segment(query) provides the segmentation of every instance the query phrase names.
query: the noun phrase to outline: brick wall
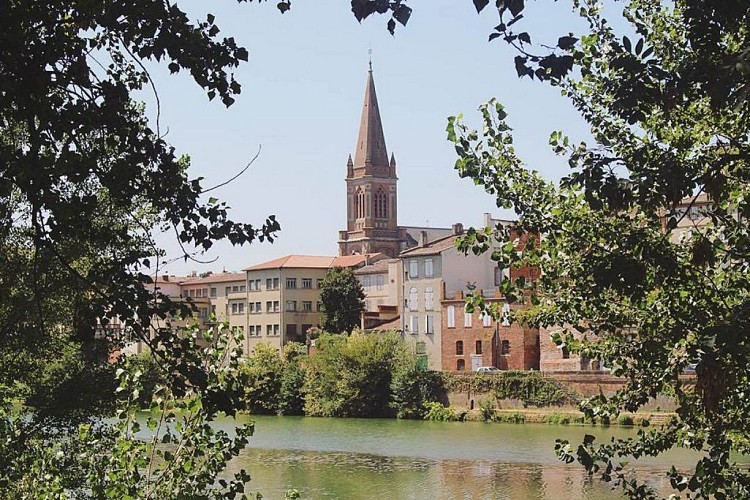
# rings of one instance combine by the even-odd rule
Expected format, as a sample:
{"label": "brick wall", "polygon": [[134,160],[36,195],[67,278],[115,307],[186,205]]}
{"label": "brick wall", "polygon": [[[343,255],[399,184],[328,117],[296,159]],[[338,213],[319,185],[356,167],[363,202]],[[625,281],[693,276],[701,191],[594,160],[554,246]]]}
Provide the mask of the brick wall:
{"label": "brick wall", "polygon": [[[539,369],[539,331],[516,324],[505,326],[493,320],[487,327],[477,311],[472,314],[471,326],[465,326],[464,317],[464,299],[462,293],[455,293],[452,299],[443,300],[441,310],[442,317],[441,362],[442,369],[446,371],[472,371],[472,356],[481,356],[481,366],[494,366],[501,369],[520,370]],[[452,305],[454,312],[454,327],[449,327],[448,310]],[[504,303],[502,299],[489,299],[485,301],[498,303],[501,308]],[[458,355],[457,342],[462,342],[463,353]],[[481,343],[481,354],[477,353],[477,343]]]}

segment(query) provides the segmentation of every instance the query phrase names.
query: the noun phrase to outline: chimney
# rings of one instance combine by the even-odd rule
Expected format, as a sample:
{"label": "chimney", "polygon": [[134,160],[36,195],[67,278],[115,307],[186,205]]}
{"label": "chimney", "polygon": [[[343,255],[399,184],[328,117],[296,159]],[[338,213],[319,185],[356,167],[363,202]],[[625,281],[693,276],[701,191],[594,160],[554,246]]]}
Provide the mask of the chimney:
{"label": "chimney", "polygon": [[463,224],[461,223],[456,223],[452,225],[452,231],[453,235],[460,235],[464,233]]}
{"label": "chimney", "polygon": [[191,273],[191,277],[195,277],[197,276],[197,272],[196,270],[192,270]]}
{"label": "chimney", "polygon": [[422,230],[421,232],[420,230],[419,246],[423,247],[427,245],[428,241],[428,235],[427,231]]}

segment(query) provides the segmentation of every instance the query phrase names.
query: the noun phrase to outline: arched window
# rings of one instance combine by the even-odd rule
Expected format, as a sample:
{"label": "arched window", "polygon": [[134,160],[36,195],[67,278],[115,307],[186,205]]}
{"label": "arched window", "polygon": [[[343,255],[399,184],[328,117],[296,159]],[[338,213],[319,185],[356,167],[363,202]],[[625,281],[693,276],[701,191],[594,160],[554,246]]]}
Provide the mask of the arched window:
{"label": "arched window", "polygon": [[475,343],[475,352],[477,355],[482,354],[482,342],[481,340],[477,340]]}
{"label": "arched window", "polygon": [[455,347],[456,351],[456,355],[463,355],[464,348],[463,341],[459,341],[461,340],[457,341],[456,342]]}
{"label": "arched window", "polygon": [[359,187],[355,193],[355,212],[357,218],[365,218],[365,196],[363,190]]}
{"label": "arched window", "polygon": [[387,194],[381,186],[376,192],[374,196],[373,202],[374,208],[374,217],[377,218],[383,219],[387,218]]}
{"label": "arched window", "polygon": [[458,358],[456,367],[457,371],[465,371],[465,360],[463,359],[459,359]]}

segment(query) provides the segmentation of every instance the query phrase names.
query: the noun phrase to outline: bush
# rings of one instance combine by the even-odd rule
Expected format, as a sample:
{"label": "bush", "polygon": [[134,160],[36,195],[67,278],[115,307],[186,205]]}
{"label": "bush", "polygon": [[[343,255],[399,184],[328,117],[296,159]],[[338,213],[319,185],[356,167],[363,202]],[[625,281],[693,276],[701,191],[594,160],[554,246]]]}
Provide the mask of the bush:
{"label": "bush", "polygon": [[347,336],[324,334],[316,341],[317,353],[308,359],[305,383],[303,389],[305,396],[305,414],[315,416],[358,417],[384,417],[393,415],[393,410],[390,405],[390,391],[395,365],[405,356],[406,346],[399,336],[393,333],[383,335],[359,333]]}
{"label": "bush", "polygon": [[280,414],[287,415],[304,415],[304,402],[303,389],[305,378],[305,372],[303,367],[303,363],[306,358],[307,349],[304,344],[296,343],[292,342],[284,346],[282,350],[282,370],[278,400],[278,409]]}
{"label": "bush", "polygon": [[525,415],[521,413],[516,412],[512,413],[496,413],[496,421],[502,423],[515,423],[517,424],[525,422]]}
{"label": "bush", "polygon": [[488,422],[495,421],[495,406],[493,402],[488,399],[481,399],[478,403],[479,410],[483,421]]}
{"label": "bush", "polygon": [[442,391],[443,383],[442,373],[434,371],[427,371],[419,368],[416,358],[413,354],[407,353],[397,366],[394,372],[391,384],[390,405],[396,412],[396,417],[404,419],[423,419],[427,411],[426,403],[437,401]]}
{"label": "bush", "polygon": [[279,394],[281,389],[282,369],[282,362],[277,350],[264,342],[256,345],[251,356],[240,363],[239,370],[239,379],[244,391],[244,408],[252,414],[276,414],[279,409]]}
{"label": "bush", "polygon": [[634,422],[632,417],[628,415],[620,415],[618,418],[618,425],[623,426],[633,426]]}
{"label": "bush", "polygon": [[438,421],[442,422],[457,421],[465,421],[467,413],[465,410],[460,410],[452,406],[446,408],[442,403],[436,402],[425,402],[426,411],[424,419],[430,421]]}

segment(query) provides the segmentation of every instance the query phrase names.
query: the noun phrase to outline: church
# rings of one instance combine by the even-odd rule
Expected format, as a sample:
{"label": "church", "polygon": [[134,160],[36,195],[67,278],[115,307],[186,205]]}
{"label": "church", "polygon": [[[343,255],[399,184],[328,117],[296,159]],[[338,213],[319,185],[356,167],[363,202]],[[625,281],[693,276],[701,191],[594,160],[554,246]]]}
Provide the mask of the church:
{"label": "church", "polygon": [[379,253],[394,259],[404,250],[452,234],[452,228],[438,228],[399,226],[397,217],[398,209],[396,162],[394,154],[388,155],[375,87],[371,63],[368,73],[359,131],[353,159],[349,154],[346,178],[347,200],[347,228],[339,233],[339,255],[370,254]]}

